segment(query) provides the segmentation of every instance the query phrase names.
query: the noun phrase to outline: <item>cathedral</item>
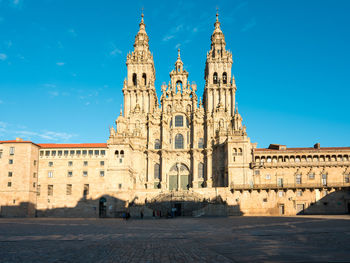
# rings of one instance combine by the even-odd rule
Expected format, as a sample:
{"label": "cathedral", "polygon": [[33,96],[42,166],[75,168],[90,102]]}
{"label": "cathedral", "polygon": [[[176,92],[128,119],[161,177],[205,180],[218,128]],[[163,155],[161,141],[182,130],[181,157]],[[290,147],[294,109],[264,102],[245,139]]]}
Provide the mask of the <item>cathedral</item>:
{"label": "cathedral", "polygon": [[350,147],[322,147],[317,142],[313,147],[297,148],[288,148],[284,145],[271,144],[268,148],[257,148],[257,144],[251,142],[235,102],[236,86],[232,71],[232,53],[226,49],[226,42],[217,13],[209,51],[206,55],[203,101],[198,98],[196,84],[190,80],[181,58],[180,49],[168,83],[161,86],[161,95],[158,99],[155,86],[156,72],[143,15],[135,38],[133,51],[126,57],[127,73],[122,89],[124,104],[106,143],[90,144],[38,144],[20,139],[0,142],[0,216],[118,217],[127,212],[133,217],[146,216],[163,216],[175,211],[177,216],[286,215],[328,213],[334,214],[350,212]]}

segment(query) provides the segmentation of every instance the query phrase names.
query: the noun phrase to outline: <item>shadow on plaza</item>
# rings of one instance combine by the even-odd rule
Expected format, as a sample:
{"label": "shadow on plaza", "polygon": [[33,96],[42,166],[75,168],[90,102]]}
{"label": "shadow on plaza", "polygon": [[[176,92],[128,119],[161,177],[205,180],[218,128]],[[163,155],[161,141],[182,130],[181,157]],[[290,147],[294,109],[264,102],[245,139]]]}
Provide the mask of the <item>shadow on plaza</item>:
{"label": "shadow on plaza", "polygon": [[[310,203],[310,205],[302,210],[301,206],[297,214],[302,215],[300,214],[311,215],[344,214],[350,213],[350,189],[346,188],[346,189],[337,190],[326,194],[316,202]],[[323,190],[326,191],[328,190]]]}
{"label": "shadow on plaza", "polygon": [[240,209],[239,205],[235,206],[230,206],[219,196],[212,199],[204,199],[200,201],[192,200],[186,200],[169,194],[164,196],[164,194],[150,200],[140,204],[137,195],[133,200],[127,201],[119,199],[109,195],[103,195],[96,199],[91,199],[83,196],[74,207],[55,207],[48,202],[46,209],[36,209],[35,204],[27,202],[23,202],[18,205],[0,206],[0,217],[68,217],[91,218],[121,218],[128,214],[133,218],[145,218],[160,217],[164,218],[185,216],[190,217],[226,216],[243,215]]}

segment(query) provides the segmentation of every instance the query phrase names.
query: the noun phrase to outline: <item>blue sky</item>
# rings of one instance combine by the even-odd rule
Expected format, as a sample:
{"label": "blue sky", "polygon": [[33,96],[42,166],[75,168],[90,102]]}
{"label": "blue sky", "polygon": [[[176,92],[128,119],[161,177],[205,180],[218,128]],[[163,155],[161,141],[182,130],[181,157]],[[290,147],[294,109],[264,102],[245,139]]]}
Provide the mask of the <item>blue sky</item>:
{"label": "blue sky", "polygon": [[160,84],[169,81],[169,74],[177,58],[177,48],[181,47],[181,55],[190,80],[197,83],[199,97],[203,94],[205,57],[210,47],[210,37],[214,27],[216,7],[219,7],[221,26],[226,38],[227,48],[233,52],[234,63],[232,69],[238,87],[236,96],[240,112],[252,142],[258,142],[258,147],[266,147],[271,143],[285,144],[290,147],[311,146],[318,141],[323,146],[350,146],[350,112],[349,108],[350,86],[349,74],[350,70],[350,1],[295,0],[289,1],[232,0],[228,1],[121,1],[105,0],[101,1],[79,0],[0,0],[0,140],[13,139],[18,136],[38,143],[51,142],[105,142],[108,138],[108,127],[114,124],[123,100],[121,88],[126,74],[126,55],[131,50],[140,19],[141,8],[144,7],[146,30],[150,39],[150,48],[154,55],[156,71],[156,88],[160,98]]}

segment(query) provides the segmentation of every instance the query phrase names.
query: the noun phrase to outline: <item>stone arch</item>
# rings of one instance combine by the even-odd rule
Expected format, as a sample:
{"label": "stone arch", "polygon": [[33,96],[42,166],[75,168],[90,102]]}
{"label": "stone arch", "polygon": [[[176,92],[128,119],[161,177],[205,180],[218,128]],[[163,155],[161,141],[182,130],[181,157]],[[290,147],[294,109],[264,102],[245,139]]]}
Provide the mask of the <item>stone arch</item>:
{"label": "stone arch", "polygon": [[217,72],[214,72],[213,77],[213,84],[217,84],[218,82],[218,76]]}
{"label": "stone arch", "polygon": [[227,84],[227,74],[225,71],[222,76],[223,82],[223,84]]}
{"label": "stone arch", "polygon": [[145,87],[147,84],[147,78],[146,73],[143,73],[142,76],[142,83]]}
{"label": "stone arch", "polygon": [[136,86],[137,86],[137,74],[135,73],[133,73],[132,77],[133,85]]}
{"label": "stone arch", "polygon": [[187,190],[190,188],[191,184],[191,176],[189,167],[185,163],[179,162],[171,166],[171,167],[168,174],[169,190]]}

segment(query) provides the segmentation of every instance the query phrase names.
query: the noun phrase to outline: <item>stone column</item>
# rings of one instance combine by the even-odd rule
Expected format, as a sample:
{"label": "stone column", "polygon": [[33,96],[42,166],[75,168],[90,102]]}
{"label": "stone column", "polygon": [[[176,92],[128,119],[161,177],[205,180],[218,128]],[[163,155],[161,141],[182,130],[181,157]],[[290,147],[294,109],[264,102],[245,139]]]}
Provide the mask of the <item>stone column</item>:
{"label": "stone column", "polygon": [[207,188],[211,188],[212,186],[212,152],[210,151],[211,152],[207,152],[207,157],[206,170],[207,182],[206,180]]}

